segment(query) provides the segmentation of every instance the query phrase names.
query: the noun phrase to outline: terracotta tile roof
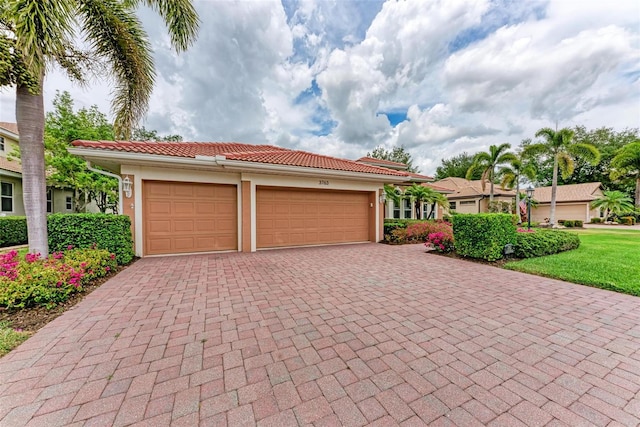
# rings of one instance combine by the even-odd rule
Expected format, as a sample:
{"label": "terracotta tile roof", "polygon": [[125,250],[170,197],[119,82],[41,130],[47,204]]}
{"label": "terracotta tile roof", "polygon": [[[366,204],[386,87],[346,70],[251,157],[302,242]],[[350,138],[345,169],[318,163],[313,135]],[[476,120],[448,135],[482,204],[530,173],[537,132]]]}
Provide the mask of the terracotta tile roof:
{"label": "terracotta tile roof", "polygon": [[423,183],[420,185],[427,187],[428,187],[436,191],[443,193],[451,193],[455,191],[448,188],[440,186],[434,184],[429,182],[430,183]]}
{"label": "terracotta tile roof", "polygon": [[0,122],[0,128],[4,129],[12,133],[17,134],[18,134],[18,130],[17,123],[5,122]]}
{"label": "terracotta tile roof", "polygon": [[432,176],[429,176],[411,172],[406,172],[410,177],[422,179],[426,180],[430,180],[430,181],[434,179]]}
{"label": "terracotta tile roof", "polygon": [[407,172],[394,170],[343,159],[273,146],[236,143],[202,142],[141,142],[119,141],[90,141],[78,140],[71,143],[77,147],[158,155],[194,158],[198,155],[207,156],[223,155],[229,160],[245,161],[249,162],[292,166],[336,170],[394,176],[409,177]]}
{"label": "terracotta tile roof", "polygon": [[0,169],[8,170],[9,171],[18,173],[22,173],[22,171],[21,164],[17,161],[13,160],[11,161],[3,157],[0,157]]}
{"label": "terracotta tile roof", "polygon": [[[565,185],[557,185],[556,201],[559,202],[586,201],[591,201],[597,199],[599,195],[594,195],[597,190],[601,189],[601,182],[593,182],[588,183]],[[551,203],[551,186],[547,187],[540,187],[535,189],[533,198],[540,203]]]}
{"label": "terracotta tile roof", "polygon": [[[484,191],[482,188],[482,182],[479,180],[474,180],[472,181],[457,177],[448,177],[434,182],[434,184],[440,186],[453,190],[454,193],[447,196],[449,198],[461,198],[470,197],[489,196],[490,192],[490,184],[486,182]],[[500,195],[505,196],[515,196],[515,191],[506,189],[504,189],[498,185],[494,185],[494,196]]]}
{"label": "terracotta tile roof", "polygon": [[406,170],[408,166],[403,163],[386,160],[370,157],[365,156],[360,158],[355,161],[358,162],[388,167],[393,169],[397,169]]}

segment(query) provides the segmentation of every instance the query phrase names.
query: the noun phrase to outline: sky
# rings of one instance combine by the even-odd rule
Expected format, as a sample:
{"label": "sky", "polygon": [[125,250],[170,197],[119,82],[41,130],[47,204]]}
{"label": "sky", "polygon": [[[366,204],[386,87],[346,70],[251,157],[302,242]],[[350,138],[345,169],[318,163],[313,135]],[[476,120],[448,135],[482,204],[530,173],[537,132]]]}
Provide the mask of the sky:
{"label": "sky", "polygon": [[[473,153],[507,141],[514,147],[543,127],[611,127],[618,130],[640,127],[640,3],[636,0],[388,0],[333,0],[231,1],[193,0],[202,22],[198,40],[188,52],[178,55],[172,52],[163,22],[148,8],[138,12],[153,45],[157,79],[144,125],[163,134],[180,134],[187,141],[232,141],[274,145],[352,159],[362,157],[378,146],[407,148],[422,173],[432,174],[443,159],[465,152]],[[110,111],[110,80],[93,80],[87,88],[74,85],[58,70],[52,69],[45,81],[45,108],[49,110],[56,90],[70,90],[78,108],[96,105],[105,113]],[[15,121],[13,89],[0,90],[0,121]]]}

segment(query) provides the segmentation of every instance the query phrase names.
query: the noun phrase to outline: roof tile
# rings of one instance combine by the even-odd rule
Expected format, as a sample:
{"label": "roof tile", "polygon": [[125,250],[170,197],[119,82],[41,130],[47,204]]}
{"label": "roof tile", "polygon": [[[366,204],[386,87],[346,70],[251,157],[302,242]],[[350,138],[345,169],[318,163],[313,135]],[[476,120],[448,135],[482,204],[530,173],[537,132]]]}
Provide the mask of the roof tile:
{"label": "roof tile", "polygon": [[4,129],[12,133],[17,134],[18,134],[18,130],[17,123],[5,122],[0,122],[0,128]]}
{"label": "roof tile", "polygon": [[0,169],[2,169],[17,173],[22,173],[22,170],[21,165],[18,161],[10,160],[7,159],[3,157],[0,157]]}
{"label": "roof tile", "polygon": [[[600,182],[592,182],[590,183],[563,185],[557,185],[556,201],[560,202],[583,201],[591,201],[598,198],[598,196],[593,194],[602,187]],[[551,186],[547,187],[540,187],[535,189],[533,198],[540,203],[551,203]]]}
{"label": "roof tile", "polygon": [[394,170],[343,159],[268,145],[258,145],[238,143],[206,142],[142,142],[120,141],[91,141],[77,140],[72,143],[75,147],[146,154],[194,158],[198,155],[207,156],[223,155],[229,160],[245,161],[250,162],[316,168],[383,175],[409,177],[408,172]]}

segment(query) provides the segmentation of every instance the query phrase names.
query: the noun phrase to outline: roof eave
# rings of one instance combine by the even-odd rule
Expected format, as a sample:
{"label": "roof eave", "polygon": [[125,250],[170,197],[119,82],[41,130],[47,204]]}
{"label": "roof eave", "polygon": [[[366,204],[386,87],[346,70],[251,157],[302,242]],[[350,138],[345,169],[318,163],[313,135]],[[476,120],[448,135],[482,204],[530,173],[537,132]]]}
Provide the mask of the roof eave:
{"label": "roof eave", "polygon": [[214,168],[237,172],[248,172],[277,173],[287,175],[322,176],[330,176],[338,178],[346,178],[358,180],[396,183],[400,183],[406,180],[407,176],[401,176],[337,170],[263,163],[238,160],[229,160],[221,156],[198,156],[201,158],[182,157],[140,153],[126,152],[88,148],[71,147],[67,149],[72,154],[80,156],[99,165],[101,161],[115,161],[121,164],[148,166],[166,165],[171,166],[197,166],[207,168]]}

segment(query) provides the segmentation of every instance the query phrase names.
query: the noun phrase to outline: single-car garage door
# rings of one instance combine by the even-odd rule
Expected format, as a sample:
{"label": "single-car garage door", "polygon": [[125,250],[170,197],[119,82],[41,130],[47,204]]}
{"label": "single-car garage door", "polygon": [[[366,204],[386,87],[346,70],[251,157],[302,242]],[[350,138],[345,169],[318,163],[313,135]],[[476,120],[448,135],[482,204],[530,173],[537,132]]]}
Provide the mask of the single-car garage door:
{"label": "single-car garage door", "polygon": [[199,252],[237,249],[237,190],[235,185],[228,185],[155,181],[143,181],[144,255],[151,255]]}
{"label": "single-car garage door", "polygon": [[363,192],[316,190],[304,190],[288,188],[258,187],[256,196],[257,208],[257,248],[264,248],[368,241],[370,236],[370,217],[373,213],[369,206],[369,193]]}

